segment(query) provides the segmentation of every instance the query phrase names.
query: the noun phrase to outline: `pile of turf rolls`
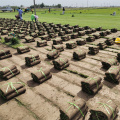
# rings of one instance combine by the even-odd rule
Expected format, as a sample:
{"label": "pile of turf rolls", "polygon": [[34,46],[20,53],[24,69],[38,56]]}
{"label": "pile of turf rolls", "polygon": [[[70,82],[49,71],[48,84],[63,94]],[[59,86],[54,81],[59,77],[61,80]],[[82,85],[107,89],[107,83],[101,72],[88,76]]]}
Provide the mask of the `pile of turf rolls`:
{"label": "pile of turf rolls", "polygon": [[12,55],[10,51],[11,50],[0,50],[0,60],[3,59],[7,58],[12,57]]}
{"label": "pile of turf rolls", "polygon": [[105,31],[103,31],[99,33],[101,37],[102,36],[107,36],[107,32]]}
{"label": "pile of turf rolls", "polygon": [[103,98],[102,100],[96,103],[94,103],[94,105],[90,110],[91,115],[90,116],[90,120],[116,120],[117,115],[119,111],[118,110],[117,106],[114,101],[108,99],[106,102],[106,99]]}
{"label": "pile of turf rolls", "polygon": [[117,60],[118,59],[112,58],[105,58],[107,59],[103,59],[101,62],[104,69],[109,69],[111,66],[116,65],[117,66],[119,64]]}
{"label": "pile of turf rolls", "polygon": [[45,35],[41,36],[41,39],[43,40],[50,41],[52,39],[48,36],[50,35]]}
{"label": "pile of turf rolls", "polygon": [[62,41],[66,41],[70,40],[70,36],[68,35],[64,35],[66,36],[61,36]]}
{"label": "pile of turf rolls", "polygon": [[100,38],[100,34],[94,34],[92,35],[96,38],[94,39],[99,39]]}
{"label": "pile of turf rolls", "polygon": [[114,42],[113,38],[109,38],[111,39],[108,39],[105,41],[107,45],[111,46],[112,44],[113,46],[115,42]]}
{"label": "pile of turf rolls", "polygon": [[118,84],[120,80],[120,66],[111,66],[105,74],[105,78],[104,79],[112,83],[114,83]]}
{"label": "pile of turf rolls", "polygon": [[29,57],[25,57],[25,62],[27,66],[33,66],[40,63],[41,61],[39,55],[30,55]]}
{"label": "pile of turf rolls", "polygon": [[83,99],[76,97],[75,97],[70,100],[64,101],[64,105],[61,105],[60,108],[60,120],[84,120],[88,111],[88,106],[87,106],[85,101]]}
{"label": "pile of turf rolls", "polygon": [[72,41],[70,43],[66,43],[66,48],[71,49],[72,49],[77,47],[77,43]]}
{"label": "pile of turf rolls", "polygon": [[91,42],[95,41],[95,37],[94,36],[90,36],[87,38],[86,39],[87,42]]}
{"label": "pile of turf rolls", "polygon": [[77,45],[82,45],[86,44],[86,40],[82,38],[78,38],[76,39]]}
{"label": "pile of turf rolls", "polygon": [[63,43],[61,38],[57,38],[59,39],[54,39],[53,41],[53,45],[63,44],[61,43]]}
{"label": "pile of turf rolls", "polygon": [[73,52],[73,58],[76,60],[80,60],[85,58],[86,56],[86,52],[82,50],[77,50]]}
{"label": "pile of turf rolls", "polygon": [[83,91],[91,95],[94,95],[95,94],[102,88],[103,84],[101,83],[102,79],[101,77],[97,76],[95,77],[89,77],[85,80],[81,82],[82,87],[82,91]]}
{"label": "pile of turf rolls", "polygon": [[110,30],[112,31],[111,32],[115,33],[115,32],[119,31],[115,28],[114,28]]}
{"label": "pile of turf rolls", "polygon": [[33,37],[30,36],[26,36],[25,38],[26,42],[31,43],[29,42],[34,42],[35,41]]}
{"label": "pile of turf rolls", "polygon": [[54,69],[55,68],[59,70],[61,70],[69,66],[69,62],[68,59],[64,58],[60,58],[53,60]]}
{"label": "pile of turf rolls", "polygon": [[102,42],[98,44],[100,50],[105,50],[103,49],[107,48],[107,44],[104,42]]}
{"label": "pile of turf rolls", "polygon": [[60,52],[64,51],[64,46],[60,44],[61,45],[54,45],[53,44],[52,49],[55,49],[59,51]]}
{"label": "pile of turf rolls", "polygon": [[71,35],[71,39],[75,39],[78,38],[78,33],[74,33]]}
{"label": "pile of turf rolls", "polygon": [[47,41],[45,40],[40,40],[42,41],[37,41],[37,46],[40,47],[47,46]]}
{"label": "pile of turf rolls", "polygon": [[65,35],[65,31],[61,31],[57,34],[60,36],[64,36]]}
{"label": "pile of turf rolls", "polygon": [[17,48],[17,52],[20,54],[27,53],[25,52],[30,52],[30,48],[27,46],[21,46]]}
{"label": "pile of turf rolls", "polygon": [[89,47],[89,52],[87,53],[94,55],[98,53],[99,51],[99,46],[92,46],[94,47]]}
{"label": "pile of turf rolls", "polygon": [[80,36],[84,36],[85,35],[85,31],[79,31],[78,34]]}
{"label": "pile of turf rolls", "polygon": [[2,85],[1,84],[0,90],[0,94],[2,98],[8,100],[13,98],[25,92],[26,90],[26,89],[23,83],[21,82],[8,82],[6,83]]}
{"label": "pile of turf rolls", "polygon": [[31,73],[31,75],[33,79],[33,81],[38,83],[42,83],[47,80],[51,78],[52,77],[52,73],[51,75],[50,70],[45,68],[44,70],[42,67],[35,72],[36,73]]}
{"label": "pile of turf rolls", "polygon": [[12,66],[5,67],[1,69],[0,74],[0,78],[8,80],[9,79],[19,74],[20,72],[15,65],[10,65]]}
{"label": "pile of turf rolls", "polygon": [[48,59],[54,59],[58,58],[60,54],[58,50],[54,49],[48,53],[47,56]]}
{"label": "pile of turf rolls", "polygon": [[117,60],[120,61],[120,53],[118,53],[117,56]]}

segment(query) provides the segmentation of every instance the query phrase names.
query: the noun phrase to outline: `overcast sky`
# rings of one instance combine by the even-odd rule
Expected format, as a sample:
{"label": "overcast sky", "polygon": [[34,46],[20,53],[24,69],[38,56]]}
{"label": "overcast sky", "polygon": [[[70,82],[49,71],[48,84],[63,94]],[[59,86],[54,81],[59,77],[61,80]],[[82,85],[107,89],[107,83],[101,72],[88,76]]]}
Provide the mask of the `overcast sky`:
{"label": "overcast sky", "polygon": [[[68,6],[77,7],[75,6],[80,7],[87,7],[87,5],[90,6],[120,6],[120,0],[35,0],[36,2],[36,4],[41,4],[42,2],[46,5],[52,5],[61,4],[63,6]],[[33,0],[0,0],[0,6],[10,5],[13,6],[17,5],[18,6],[22,5],[27,6],[29,6],[33,4]]]}

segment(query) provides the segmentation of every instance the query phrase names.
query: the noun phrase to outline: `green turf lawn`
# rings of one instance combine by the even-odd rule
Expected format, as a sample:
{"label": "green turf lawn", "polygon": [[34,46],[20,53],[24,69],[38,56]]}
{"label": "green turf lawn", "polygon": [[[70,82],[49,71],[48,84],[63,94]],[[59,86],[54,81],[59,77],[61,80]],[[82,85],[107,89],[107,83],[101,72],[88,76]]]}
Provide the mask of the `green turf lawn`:
{"label": "green turf lawn", "polygon": [[[52,22],[56,24],[56,23],[60,23],[64,25],[65,24],[75,25],[84,26],[89,26],[93,28],[99,27],[101,26],[106,29],[116,28],[120,30],[120,8],[103,8],[95,9],[91,8],[87,9],[83,8],[85,9],[76,8],[78,9],[66,9],[65,14],[63,15],[61,15],[62,11],[62,9],[51,9],[51,13],[48,13],[48,9],[37,9],[37,14],[39,17],[39,21],[42,22],[46,22],[50,23]],[[17,15],[17,12],[7,12],[3,13],[0,13],[0,17],[5,18],[15,18],[15,15]],[[31,20],[31,12],[23,14],[23,19],[25,20]],[[112,16],[109,14],[112,14],[115,10],[116,12],[116,16]],[[75,17],[72,17],[73,13]],[[79,13],[82,12],[81,14]]]}

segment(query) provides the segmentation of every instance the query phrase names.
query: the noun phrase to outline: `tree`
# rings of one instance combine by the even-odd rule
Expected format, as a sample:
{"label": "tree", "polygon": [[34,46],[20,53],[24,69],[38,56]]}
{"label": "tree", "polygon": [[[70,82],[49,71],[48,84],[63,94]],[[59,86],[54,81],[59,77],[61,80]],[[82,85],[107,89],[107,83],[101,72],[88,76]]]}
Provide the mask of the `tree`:
{"label": "tree", "polygon": [[42,8],[45,7],[44,3],[40,4],[41,9]]}
{"label": "tree", "polygon": [[58,4],[57,7],[60,8],[61,8],[61,4]]}

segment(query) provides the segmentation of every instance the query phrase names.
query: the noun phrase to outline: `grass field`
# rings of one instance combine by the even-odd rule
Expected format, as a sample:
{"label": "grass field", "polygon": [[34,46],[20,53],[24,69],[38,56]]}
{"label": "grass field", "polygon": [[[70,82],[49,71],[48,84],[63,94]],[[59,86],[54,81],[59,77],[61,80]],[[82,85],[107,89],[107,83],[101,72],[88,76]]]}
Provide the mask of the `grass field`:
{"label": "grass field", "polygon": [[[74,9],[76,8],[72,9],[66,9],[65,13],[66,14],[62,15],[62,9],[51,9],[51,13],[48,13],[48,9],[37,9],[37,14],[39,17],[39,21],[42,22],[46,22],[50,23],[52,22],[56,24],[56,23],[67,24],[74,25],[78,24],[80,26],[87,26],[87,25],[93,28],[95,28],[101,26],[106,29],[116,28],[120,30],[120,8],[96,8],[84,8],[82,9],[78,8]],[[5,18],[15,18],[15,15],[18,13],[16,12],[8,12],[2,13],[1,11],[0,16],[0,17]],[[31,12],[23,14],[23,19],[25,20],[31,20]],[[116,16],[112,16],[109,14],[112,14],[115,10],[116,12]],[[71,16],[74,15],[74,17]],[[81,12],[83,13],[80,13]]]}

